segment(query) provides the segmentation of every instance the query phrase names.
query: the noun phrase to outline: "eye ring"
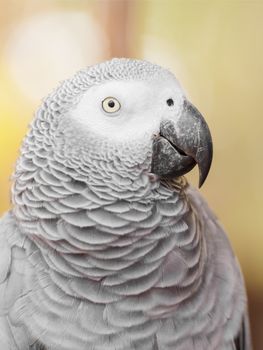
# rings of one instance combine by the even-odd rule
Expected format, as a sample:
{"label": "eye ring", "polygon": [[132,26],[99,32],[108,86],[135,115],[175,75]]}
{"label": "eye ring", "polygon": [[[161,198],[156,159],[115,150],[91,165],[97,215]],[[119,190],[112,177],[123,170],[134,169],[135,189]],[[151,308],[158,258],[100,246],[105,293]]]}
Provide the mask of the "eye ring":
{"label": "eye ring", "polygon": [[120,110],[121,106],[120,102],[115,98],[113,97],[106,97],[102,102],[102,107],[105,112],[109,114],[111,114],[115,113]]}
{"label": "eye ring", "polygon": [[174,105],[174,100],[171,98],[169,98],[169,100],[168,98],[166,102],[169,107]]}

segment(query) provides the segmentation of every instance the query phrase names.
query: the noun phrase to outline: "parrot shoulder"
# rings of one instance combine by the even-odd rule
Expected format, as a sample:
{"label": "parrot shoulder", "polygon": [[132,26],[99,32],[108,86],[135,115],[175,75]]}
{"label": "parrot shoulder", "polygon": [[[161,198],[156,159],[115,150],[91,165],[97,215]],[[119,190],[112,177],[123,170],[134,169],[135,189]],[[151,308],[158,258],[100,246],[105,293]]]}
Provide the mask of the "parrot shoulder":
{"label": "parrot shoulder", "polygon": [[0,291],[0,316],[7,314],[22,292],[23,284],[23,277],[25,269],[26,259],[25,249],[23,247],[23,239],[19,233],[19,230],[13,217],[10,211],[0,219]]}
{"label": "parrot shoulder", "polygon": [[0,349],[12,350],[17,349],[44,350],[46,348],[38,341],[32,340],[30,334],[23,323],[23,317],[26,312],[25,297],[32,289],[26,285],[33,268],[29,261],[30,254],[27,253],[30,246],[29,240],[20,231],[13,216],[12,212],[9,212],[0,219]]}
{"label": "parrot shoulder", "polygon": [[[248,316],[248,311],[246,305],[246,296],[244,283],[242,273],[237,259],[233,251],[229,240],[225,232],[218,219],[199,192],[195,188],[188,186],[186,190],[186,194],[191,206],[196,213],[198,217],[203,218],[202,220],[205,224],[205,231],[210,244],[215,244],[219,258],[220,265],[228,264],[227,269],[231,282],[236,281],[234,288],[236,289],[232,293],[236,301],[239,300],[239,305],[236,310],[233,310],[233,314],[236,316],[232,318],[237,320],[236,324],[233,328],[235,336],[233,336],[231,349],[236,350],[252,350],[251,343],[250,330]],[[226,270],[221,268],[222,280],[227,278],[225,271]],[[232,299],[233,303],[232,305],[236,305]]]}
{"label": "parrot shoulder", "polygon": [[246,312],[243,318],[239,333],[238,334],[235,340],[234,345],[234,350],[250,350],[252,349],[251,340],[250,329],[248,316],[248,312]]}

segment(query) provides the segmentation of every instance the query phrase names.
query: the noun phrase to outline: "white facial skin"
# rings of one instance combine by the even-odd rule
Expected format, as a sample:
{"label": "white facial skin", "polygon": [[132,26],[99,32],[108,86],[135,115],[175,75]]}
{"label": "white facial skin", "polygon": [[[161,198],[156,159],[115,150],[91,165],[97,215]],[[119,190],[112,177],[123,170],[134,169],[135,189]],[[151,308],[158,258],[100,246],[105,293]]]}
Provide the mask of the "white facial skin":
{"label": "white facial skin", "polygon": [[[117,143],[127,140],[131,141],[144,138],[148,139],[158,132],[160,127],[160,123],[163,118],[170,118],[175,119],[180,113],[184,98],[184,94],[176,79],[168,74],[161,77],[145,81],[136,81],[132,80],[122,81],[108,81],[101,84],[92,86],[83,96],[78,104],[70,113],[69,117],[72,120],[90,133],[99,135],[112,142]],[[117,100],[120,104],[120,108],[117,112],[109,113],[103,109],[102,103],[107,97],[111,97]],[[174,105],[168,107],[167,100],[172,98]]]}

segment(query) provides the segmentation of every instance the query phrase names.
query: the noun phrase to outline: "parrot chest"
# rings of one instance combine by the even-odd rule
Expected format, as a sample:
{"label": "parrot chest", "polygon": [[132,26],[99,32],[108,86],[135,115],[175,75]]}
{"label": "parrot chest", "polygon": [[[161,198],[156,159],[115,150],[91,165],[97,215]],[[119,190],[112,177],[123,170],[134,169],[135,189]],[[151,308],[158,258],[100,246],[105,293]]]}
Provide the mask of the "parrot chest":
{"label": "parrot chest", "polygon": [[[70,350],[74,349],[87,350],[100,350],[113,349],[126,350],[141,349],[146,350],[165,349],[194,349],[193,344],[199,343],[200,349],[224,349],[221,342],[223,338],[224,326],[224,312],[230,312],[229,306],[232,301],[232,294],[229,290],[229,299],[224,301],[220,300],[220,295],[223,291],[224,285],[216,283],[213,277],[215,271],[210,270],[206,271],[206,277],[196,290],[192,297],[183,302],[186,295],[186,289],[179,290],[172,285],[162,289],[160,283],[149,290],[139,295],[125,295],[125,288],[121,297],[112,300],[108,290],[108,296],[109,302],[96,303],[86,299],[69,295],[66,285],[62,291],[62,281],[54,280],[59,277],[51,274],[43,268],[37,271],[33,270],[27,281],[31,286],[25,294],[15,305],[17,310],[23,309],[23,322],[30,331],[32,339],[37,339],[50,350]],[[94,296],[99,293],[106,298],[108,288],[101,287],[94,291]],[[170,271],[171,266],[167,262],[162,272]],[[65,284],[72,285],[74,279],[68,279]],[[88,286],[83,282],[85,287],[90,291]],[[212,336],[215,331],[218,337]],[[210,345],[214,340],[214,348]],[[221,347],[216,346],[219,341]],[[169,283],[164,279],[163,283]]]}
{"label": "parrot chest", "polygon": [[[220,260],[220,254],[229,262],[230,252],[222,248],[223,254],[218,252],[221,243],[206,235],[195,215],[182,200],[172,196],[169,203],[160,201],[141,218],[141,227],[134,229],[136,222],[132,221],[128,226],[123,226],[123,221],[113,221],[121,227],[113,230],[117,236],[106,251],[92,250],[90,254],[82,255],[57,253],[50,250],[41,250],[38,245],[32,245],[28,252],[31,268],[25,279],[25,291],[14,307],[14,314],[21,319],[29,333],[32,342],[38,340],[50,350],[143,350],[194,349],[193,344],[197,344],[200,349],[223,349],[224,329],[228,319],[232,317],[234,305],[240,306],[238,297],[233,301],[236,280],[233,265]],[[71,234],[70,240],[60,247],[56,242],[57,249],[69,249],[83,237],[82,245],[85,246],[87,238],[99,237],[104,240],[109,238],[109,232],[92,228],[86,231],[67,222],[61,220],[43,229],[62,230],[63,233]],[[135,216],[134,208],[129,213],[129,220]],[[103,214],[103,218],[110,221],[111,217]],[[99,220],[102,216],[93,216],[93,220]],[[128,215],[125,211],[125,220],[128,220]],[[214,344],[211,348],[207,343]]]}

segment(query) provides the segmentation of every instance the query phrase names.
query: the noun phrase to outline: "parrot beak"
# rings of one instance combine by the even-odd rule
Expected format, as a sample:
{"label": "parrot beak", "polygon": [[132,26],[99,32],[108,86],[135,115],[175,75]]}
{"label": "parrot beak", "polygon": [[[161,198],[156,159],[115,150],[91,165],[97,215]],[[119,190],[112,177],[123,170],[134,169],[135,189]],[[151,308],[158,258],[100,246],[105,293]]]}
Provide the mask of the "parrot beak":
{"label": "parrot beak", "polygon": [[200,112],[189,102],[184,100],[183,111],[179,118],[174,121],[170,119],[166,119],[161,122],[159,135],[153,140],[152,172],[164,178],[172,178],[182,176],[191,170],[197,163],[199,168],[199,187],[201,187],[205,180],[209,172],[212,160],[213,151],[212,140],[208,126]]}

